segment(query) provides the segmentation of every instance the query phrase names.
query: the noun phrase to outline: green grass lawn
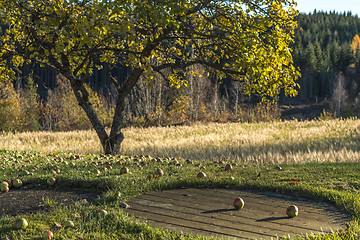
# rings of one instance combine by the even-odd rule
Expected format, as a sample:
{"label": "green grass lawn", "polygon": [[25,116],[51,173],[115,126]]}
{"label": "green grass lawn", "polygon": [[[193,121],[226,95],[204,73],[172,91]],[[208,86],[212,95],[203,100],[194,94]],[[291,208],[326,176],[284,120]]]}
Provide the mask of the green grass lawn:
{"label": "green grass lawn", "polygon": [[[109,156],[91,154],[78,156],[70,153],[49,154],[34,152],[22,152],[3,150],[0,153],[0,180],[5,180],[19,178],[26,184],[40,184],[46,186],[46,182],[49,177],[53,177],[57,179],[56,187],[68,188],[70,187],[83,188],[95,191],[102,191],[101,196],[95,203],[88,205],[77,201],[74,205],[61,207],[54,203],[46,202],[51,208],[49,212],[34,214],[25,216],[29,223],[28,229],[22,230],[14,230],[12,226],[16,218],[7,216],[0,217],[0,239],[41,239],[43,231],[50,229],[54,234],[54,239],[197,239],[190,236],[183,236],[177,233],[159,230],[140,222],[125,214],[121,207],[121,202],[133,197],[149,191],[187,187],[213,187],[243,189],[256,189],[266,191],[273,191],[298,196],[304,196],[319,201],[329,202],[346,210],[354,217],[354,221],[344,231],[322,236],[309,236],[308,239],[358,239],[360,235],[358,220],[360,213],[360,163],[314,163],[282,165],[280,171],[278,165],[269,164],[265,165],[245,165],[233,163],[233,171],[224,171],[225,162],[204,161],[198,166],[199,161],[187,162],[183,159],[141,157]],[[164,176],[151,177],[159,167],[164,171]],[[64,228],[64,222],[68,220],[73,221],[75,226],[70,228]],[[195,177],[199,171],[205,172],[207,177],[202,179]],[[128,167],[130,174],[121,174],[122,167]],[[28,174],[19,177],[19,169],[27,170]],[[102,208],[108,211],[107,216],[101,213]],[[54,169],[60,169],[61,173],[53,173]],[[183,166],[175,166],[175,161]]]}

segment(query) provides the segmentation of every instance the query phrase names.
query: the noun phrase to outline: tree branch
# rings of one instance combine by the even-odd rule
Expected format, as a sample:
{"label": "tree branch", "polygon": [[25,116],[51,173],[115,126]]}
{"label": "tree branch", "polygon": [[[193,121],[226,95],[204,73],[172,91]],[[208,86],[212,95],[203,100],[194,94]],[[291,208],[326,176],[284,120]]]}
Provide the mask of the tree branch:
{"label": "tree branch", "polygon": [[153,70],[159,72],[164,69],[168,68],[173,69],[185,69],[190,66],[197,64],[201,64],[202,65],[210,68],[224,73],[230,75],[242,75],[240,76],[246,75],[247,71],[246,70],[240,71],[236,71],[238,70],[224,68],[221,64],[217,64],[210,62],[209,62],[202,60],[195,60],[180,64],[178,63],[170,63],[164,64],[157,66],[153,66]]}

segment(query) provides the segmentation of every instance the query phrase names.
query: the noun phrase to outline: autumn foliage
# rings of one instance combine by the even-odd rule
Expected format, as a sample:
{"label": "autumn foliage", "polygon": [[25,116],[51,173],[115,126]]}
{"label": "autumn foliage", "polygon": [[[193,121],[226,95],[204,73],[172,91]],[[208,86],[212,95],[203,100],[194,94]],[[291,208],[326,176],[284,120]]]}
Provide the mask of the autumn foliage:
{"label": "autumn foliage", "polygon": [[[2,79],[14,78],[19,69],[25,64],[35,63],[52,68],[64,77],[69,82],[76,99],[98,136],[105,153],[117,153],[124,138],[122,131],[127,98],[139,81],[143,80],[151,85],[162,77],[172,86],[178,87],[188,85],[186,76],[198,74],[187,70],[188,67],[198,64],[215,74],[217,78],[229,78],[241,82],[243,91],[247,94],[256,94],[273,97],[279,95],[281,88],[287,96],[295,96],[297,85],[295,81],[299,76],[298,70],[294,67],[290,46],[293,42],[294,31],[297,25],[294,19],[297,14],[295,0],[267,0],[251,1],[229,0],[213,1],[209,0],[181,1],[168,0],[160,1],[136,1],[132,0],[98,1],[76,1],[8,0],[0,1],[1,17],[7,27],[1,39],[0,64],[0,75]],[[116,93],[114,112],[109,133],[85,82],[96,69],[101,69],[105,63],[113,67],[121,65],[128,67],[130,71],[124,82],[110,75]]]}

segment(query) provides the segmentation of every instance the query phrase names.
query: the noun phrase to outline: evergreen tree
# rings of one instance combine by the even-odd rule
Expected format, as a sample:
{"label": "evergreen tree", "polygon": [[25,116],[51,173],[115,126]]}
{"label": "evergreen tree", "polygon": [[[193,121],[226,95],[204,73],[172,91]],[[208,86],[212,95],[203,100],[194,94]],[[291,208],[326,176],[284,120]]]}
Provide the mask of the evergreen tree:
{"label": "evergreen tree", "polygon": [[29,77],[28,77],[26,86],[24,90],[24,93],[22,97],[21,103],[24,114],[25,112],[25,117],[24,130],[31,131],[36,131],[40,130],[39,116],[38,111],[39,96],[37,93],[37,85],[34,81],[34,80],[31,76]]}

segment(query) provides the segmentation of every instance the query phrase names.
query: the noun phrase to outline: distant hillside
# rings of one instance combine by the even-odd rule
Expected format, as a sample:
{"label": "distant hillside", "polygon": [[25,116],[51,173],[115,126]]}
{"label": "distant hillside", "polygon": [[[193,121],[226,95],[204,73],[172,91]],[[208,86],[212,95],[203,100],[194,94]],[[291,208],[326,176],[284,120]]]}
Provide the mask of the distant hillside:
{"label": "distant hillside", "polygon": [[311,14],[300,14],[298,17],[298,28],[295,35],[295,42],[293,55],[295,64],[301,69],[302,77],[299,81],[301,88],[297,100],[311,100],[313,101],[332,97],[333,87],[340,72],[344,75],[346,88],[348,92],[350,99],[354,100],[358,96],[360,83],[360,50],[356,50],[356,41],[353,41],[355,36],[360,33],[360,18],[349,13],[321,12],[315,12]]}

